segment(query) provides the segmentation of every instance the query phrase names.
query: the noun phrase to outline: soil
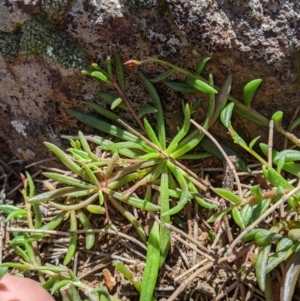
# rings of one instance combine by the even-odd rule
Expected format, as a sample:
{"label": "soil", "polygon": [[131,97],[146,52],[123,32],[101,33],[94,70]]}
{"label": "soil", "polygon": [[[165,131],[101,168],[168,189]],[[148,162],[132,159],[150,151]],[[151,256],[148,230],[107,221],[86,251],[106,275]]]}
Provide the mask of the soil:
{"label": "soil", "polygon": [[[179,286],[183,284],[183,290],[175,300],[199,300],[203,301],[220,300],[232,301],[245,300],[265,300],[263,293],[258,288],[251,261],[246,259],[245,254],[231,262],[222,260],[229,246],[230,234],[234,238],[239,234],[239,230],[229,218],[228,229],[222,223],[218,232],[214,233],[214,225],[205,222],[214,212],[199,207],[196,202],[189,202],[185,208],[172,220],[171,230],[172,236],[172,244],[166,262],[161,268],[156,286],[155,298],[160,301],[167,300]],[[79,279],[90,287],[95,287],[101,285],[113,296],[122,300],[139,300],[139,294],[132,284],[113,267],[113,260],[121,260],[137,280],[141,280],[145,264],[146,248],[139,238],[135,230],[118,212],[114,207],[108,205],[111,222],[119,231],[96,234],[96,243],[90,251],[85,248],[85,234],[79,234],[77,253],[68,267],[73,270]],[[26,169],[24,162],[11,158],[11,154],[4,143],[0,143],[1,150],[0,165],[0,185],[3,203],[9,202],[25,207],[19,189],[22,184],[18,176],[20,172],[28,171],[32,174],[38,170],[43,170],[43,163]],[[62,264],[68,245],[69,237],[62,235],[50,235],[39,242],[39,252],[43,264],[58,266]],[[13,235],[9,231],[9,227],[28,228],[27,222],[19,222],[5,223],[5,228],[2,234],[2,262],[20,262],[20,258],[8,244]],[[201,167],[211,168],[205,174],[215,186],[221,187],[223,179],[223,164],[215,159],[209,158],[204,161],[201,166],[193,166],[193,170],[201,171]],[[136,210],[134,213],[147,233],[153,221],[152,215]],[[274,290],[274,301],[279,301],[278,282],[281,278],[281,269],[272,271],[272,283]],[[95,229],[104,229],[107,225],[105,215],[94,215],[90,221]],[[44,221],[48,221],[58,214],[50,205],[43,205]],[[256,179],[252,176],[241,177],[243,185],[255,185]],[[42,191],[41,174],[34,178],[38,193]],[[58,230],[68,232],[68,222],[64,221]],[[38,280],[38,274],[31,272],[23,275]],[[201,272],[191,282],[189,277],[197,270]],[[61,294],[57,293],[53,295],[56,301],[61,301]],[[9,273],[20,274],[21,270],[11,269]],[[244,280],[240,280],[242,269],[245,274]],[[215,195],[207,195],[206,197],[216,200]],[[209,261],[206,257],[214,257],[215,261]],[[213,167],[218,170],[212,172]],[[126,208],[132,212],[132,208]]]}

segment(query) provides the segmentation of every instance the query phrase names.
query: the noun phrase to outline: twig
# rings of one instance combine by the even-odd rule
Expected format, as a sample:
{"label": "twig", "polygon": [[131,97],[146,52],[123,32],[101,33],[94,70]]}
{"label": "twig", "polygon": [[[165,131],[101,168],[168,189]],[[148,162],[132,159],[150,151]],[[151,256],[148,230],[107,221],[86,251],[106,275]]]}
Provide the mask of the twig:
{"label": "twig", "polygon": [[262,221],[277,208],[282,204],[287,201],[288,198],[290,197],[300,189],[300,181],[299,181],[297,186],[286,195],[284,196],[272,206],[262,215],[254,222],[243,231],[240,234],[232,243],[226,253],[227,256],[229,256],[232,252],[235,246],[238,244],[245,234],[249,233],[255,227]]}
{"label": "twig", "polygon": [[[175,159],[170,156],[156,145],[132,128],[127,124],[120,119],[116,120],[121,124],[128,130],[145,142],[163,156],[179,167],[184,171],[190,176],[189,179],[197,186],[202,190],[205,191],[207,190],[208,183],[207,183],[193,172],[185,166]],[[199,183],[202,182],[203,184]]]}
{"label": "twig", "polygon": [[193,273],[189,278],[182,282],[182,283],[176,290],[167,300],[168,301],[174,301],[176,298],[185,288],[187,286],[197,277],[202,273],[208,269],[227,260],[227,257],[225,256],[213,262],[211,262],[201,268]]}
{"label": "twig", "polygon": [[2,262],[3,247],[4,233],[4,217],[0,217],[0,265]]}
{"label": "twig", "polygon": [[145,250],[147,250],[146,246],[138,240],[133,237],[130,236],[120,232],[116,232],[112,230],[92,229],[84,230],[80,230],[68,232],[60,231],[48,230],[32,229],[14,228],[10,228],[6,230],[9,232],[22,232],[35,233],[48,234],[64,236],[70,236],[74,234],[84,234],[88,232],[94,233],[98,233],[105,234],[103,233],[116,235],[118,236],[126,239],[133,242],[138,245]]}
{"label": "twig", "polygon": [[190,268],[190,269],[185,271],[185,272],[182,273],[174,279],[174,282],[177,282],[187,275],[194,271],[196,269],[197,269],[204,264],[208,262],[208,259],[205,259],[203,260]]}
{"label": "twig", "polygon": [[222,154],[228,165],[231,171],[234,175],[236,183],[239,193],[240,198],[242,199],[242,187],[241,189],[240,181],[235,168],[231,161],[228,157],[226,153],[221,146],[213,136],[206,130],[200,125],[192,119],[190,119],[191,123],[198,129],[203,132],[206,136],[210,138],[214,144],[215,144]]}
{"label": "twig", "polygon": [[208,254],[212,254],[212,252],[201,244],[196,240],[193,238],[189,236],[184,232],[170,224],[166,223],[164,223],[164,226],[170,230],[178,233],[179,234],[183,237],[189,240],[195,244],[200,250],[207,253]]}
{"label": "twig", "polygon": [[[187,258],[182,250],[177,243],[176,245],[175,243],[175,247],[178,251],[180,255],[181,256],[184,263],[187,269],[189,268],[189,263]],[[181,240],[180,239],[178,236],[174,235],[173,237],[177,239],[177,240]]]}
{"label": "twig", "polygon": [[[8,192],[5,194],[8,196],[15,192],[16,191],[23,186],[23,183],[21,182],[12,189]],[[34,178],[42,172],[40,169],[39,171],[38,171],[31,176],[33,180],[33,178]]]}
{"label": "twig", "polygon": [[213,300],[213,301],[217,301],[222,299],[225,296],[231,291],[239,285],[239,281],[237,279],[233,284],[228,287],[225,291],[216,296]]}
{"label": "twig", "polygon": [[270,120],[269,127],[269,131],[268,148],[268,164],[269,164],[271,168],[272,166],[273,159],[272,156],[273,140],[274,125],[274,121],[272,120]]}
{"label": "twig", "polygon": [[213,261],[216,259],[212,257],[202,251],[198,249],[193,245],[190,244],[175,234],[173,234],[173,237],[177,240],[184,244],[191,249],[196,251],[196,252],[200,254],[206,258],[211,261]]}

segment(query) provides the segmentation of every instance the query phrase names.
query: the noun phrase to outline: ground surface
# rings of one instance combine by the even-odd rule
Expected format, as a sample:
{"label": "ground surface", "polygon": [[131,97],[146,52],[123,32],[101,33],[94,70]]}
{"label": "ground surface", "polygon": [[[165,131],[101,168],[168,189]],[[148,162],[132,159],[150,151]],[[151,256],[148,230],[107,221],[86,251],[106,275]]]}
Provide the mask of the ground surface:
{"label": "ground surface", "polygon": [[[193,202],[188,204],[171,224],[172,244],[167,260],[160,272],[157,284],[156,296],[157,300],[167,300],[178,286],[183,283],[196,269],[201,269],[199,275],[191,283],[186,282],[183,291],[176,300],[199,300],[203,301],[218,300],[265,300],[257,286],[255,277],[250,262],[246,263],[247,276],[243,282],[237,282],[239,271],[245,261],[244,255],[233,262],[224,261],[220,263],[211,260],[212,256],[217,260],[225,256],[229,241],[236,237],[239,231],[230,220],[227,226],[222,224],[216,236],[213,226],[205,222],[212,213],[200,207]],[[141,279],[145,264],[145,246],[141,243],[137,243],[138,237],[134,229],[114,208],[110,207],[109,211],[112,224],[119,230],[118,236],[111,233],[99,235],[93,248],[88,251],[84,248],[85,240],[83,235],[79,237],[78,251],[74,261],[68,266],[75,271],[81,281],[91,286],[96,286],[100,283],[113,295],[123,300],[139,300],[139,295],[134,288],[112,265],[113,260],[121,260],[134,274],[137,279]],[[1,189],[5,188],[6,198],[2,195],[2,202],[12,202],[24,208],[21,196],[16,188],[21,184],[17,177],[20,172],[25,170],[23,162],[11,158],[9,150],[1,142]],[[62,263],[68,245],[69,237],[52,235],[38,243],[43,264],[58,265]],[[192,167],[194,171],[205,174],[213,185],[220,187],[224,178],[222,162],[210,158],[198,165]],[[12,234],[4,230],[2,234],[2,262],[19,262],[20,258],[16,255],[8,244]],[[153,220],[150,215],[136,210],[135,214],[147,232]],[[273,276],[274,301],[280,300],[278,292],[280,275],[279,269]],[[99,229],[105,226],[105,216],[91,220],[94,229]],[[44,209],[47,213],[46,221],[52,219],[57,213],[49,206],[45,204]],[[256,183],[256,178],[248,175],[241,178],[247,190],[247,185]],[[26,228],[29,226],[25,222],[6,224],[6,230],[10,227]],[[36,175],[35,180],[38,192],[42,190],[41,175]],[[30,173],[43,169],[43,163],[27,169]],[[38,279],[37,274],[26,272],[24,276]],[[68,224],[61,224],[60,231],[68,231]],[[20,270],[12,269],[11,274],[20,273]],[[61,300],[60,294],[54,294],[56,300]],[[212,195],[206,195],[214,200],[218,200]],[[6,176],[7,180],[5,187],[4,180]],[[16,190],[15,194],[10,192]]]}

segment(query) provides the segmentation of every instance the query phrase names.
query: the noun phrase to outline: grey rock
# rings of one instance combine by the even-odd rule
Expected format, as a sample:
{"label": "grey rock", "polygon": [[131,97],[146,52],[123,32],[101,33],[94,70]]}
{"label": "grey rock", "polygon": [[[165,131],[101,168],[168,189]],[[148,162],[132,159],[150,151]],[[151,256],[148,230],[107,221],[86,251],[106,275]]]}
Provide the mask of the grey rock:
{"label": "grey rock", "polygon": [[[300,64],[300,5],[298,1],[233,0],[141,0],[137,1],[125,0],[80,0],[76,1],[60,0],[20,1],[1,1],[0,6],[0,117],[1,123],[0,134],[7,142],[14,154],[28,160],[44,158],[48,154],[41,142],[47,140],[56,141],[60,133],[75,133],[79,128],[91,133],[89,128],[85,127],[69,116],[66,110],[71,107],[86,110],[85,100],[96,100],[99,89],[109,91],[109,87],[89,78],[82,76],[79,71],[93,62],[103,64],[106,57],[119,52],[124,61],[131,59],[143,59],[150,56],[158,57],[187,68],[193,68],[200,58],[211,56],[210,61],[204,72],[205,77],[212,72],[217,85],[221,86],[229,73],[233,74],[232,95],[242,100],[242,91],[246,83],[255,78],[262,78],[263,82],[253,103],[253,107],[268,118],[277,110],[284,111],[284,126],[287,126],[299,104]],[[196,100],[196,95],[188,96],[172,92],[161,83],[157,87],[166,109],[166,118],[170,133],[175,130],[181,119],[181,99]],[[133,71],[128,70],[127,74],[128,94],[135,106],[149,102],[149,97]],[[234,119],[234,126],[238,128],[247,141],[259,135],[265,140],[268,131],[238,117]],[[154,64],[145,65],[142,69],[150,78],[165,69]],[[230,140],[222,126],[217,124],[212,130],[219,139]],[[203,104],[197,117],[200,122],[205,115],[206,97],[198,96]]]}

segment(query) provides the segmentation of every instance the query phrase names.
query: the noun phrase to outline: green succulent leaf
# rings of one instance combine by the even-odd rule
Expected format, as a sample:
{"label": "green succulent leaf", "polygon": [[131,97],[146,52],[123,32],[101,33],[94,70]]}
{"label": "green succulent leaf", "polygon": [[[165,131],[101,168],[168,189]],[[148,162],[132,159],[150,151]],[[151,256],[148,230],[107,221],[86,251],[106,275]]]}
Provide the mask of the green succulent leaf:
{"label": "green succulent leaf", "polygon": [[90,75],[106,83],[110,84],[112,83],[108,76],[103,73],[104,72],[97,71],[93,71]]}
{"label": "green succulent leaf", "polygon": [[291,149],[287,149],[280,152],[275,155],[274,160],[275,163],[278,163],[279,160],[281,160],[281,158],[284,158],[284,162],[300,161],[300,151]]}
{"label": "green succulent leaf", "polygon": [[215,190],[214,191],[220,196],[226,199],[231,201],[237,205],[239,205],[243,202],[242,201],[237,195],[230,191],[226,189],[220,188],[215,188]]}
{"label": "green succulent leaf", "polygon": [[294,253],[291,257],[286,266],[283,273],[283,283],[280,295],[282,295],[280,297],[282,301],[292,301],[292,300],[294,293],[296,284],[300,274],[300,253]]}
{"label": "green succulent leaf", "polygon": [[250,81],[244,88],[243,95],[243,99],[246,106],[250,108],[253,98],[258,88],[262,81],[262,79],[257,79]]}
{"label": "green succulent leaf", "polygon": [[187,83],[200,92],[207,94],[218,94],[218,91],[214,88],[212,87],[208,84],[201,80],[196,78],[196,77],[191,76],[187,76],[187,80],[186,78]]}
{"label": "green succulent leaf", "polygon": [[266,272],[267,264],[271,248],[271,245],[265,245],[267,246],[263,246],[259,247],[257,258],[256,257],[255,269],[257,281],[261,290],[264,292],[266,288]]}
{"label": "green succulent leaf", "polygon": [[165,79],[174,73],[174,69],[170,69],[158,75],[153,79],[151,81],[155,83],[159,82]]}
{"label": "green succulent leaf", "polygon": [[293,240],[289,238],[284,236],[278,243],[276,247],[276,253],[278,253],[284,251],[288,249],[292,246],[294,242]]}
{"label": "green succulent leaf", "polygon": [[84,172],[82,168],[74,162],[72,158],[58,147],[56,145],[46,142],[44,142],[45,146],[58,157],[59,160],[70,170],[76,174],[83,176],[83,172]]}
{"label": "green succulent leaf", "polygon": [[207,63],[210,59],[210,57],[206,57],[208,58],[204,58],[198,61],[195,69],[195,73],[196,75],[200,75],[205,67]]}
{"label": "green succulent leaf", "polygon": [[260,136],[259,136],[255,138],[249,143],[249,148],[252,149],[255,144],[258,140],[259,138],[260,140]]}
{"label": "green succulent leaf", "polygon": [[271,118],[274,122],[274,126],[276,129],[280,129],[282,128],[281,124],[283,116],[283,112],[282,111],[278,111],[274,113]]}
{"label": "green succulent leaf", "polygon": [[146,105],[148,106],[145,106],[141,109],[140,109],[138,113],[138,117],[140,118],[145,115],[148,114],[156,114],[158,112],[156,108],[150,105]]}
{"label": "green succulent leaf", "polygon": [[79,188],[71,187],[63,187],[65,188],[61,188],[50,191],[45,192],[34,196],[28,199],[28,202],[31,203],[39,203],[49,201],[59,197],[63,197],[64,196],[68,193],[72,192],[79,191]]}
{"label": "green succulent leaf", "polygon": [[257,244],[257,245],[262,246],[268,245],[272,244],[272,243],[274,239],[278,239],[282,237],[280,234],[264,229],[260,229],[262,230],[258,232],[255,235],[255,240]]}
{"label": "green succulent leaf", "polygon": [[258,219],[261,215],[265,213],[265,212],[268,208],[270,204],[271,200],[270,198],[266,198],[268,199],[263,199],[260,201],[258,203],[254,209],[253,210],[250,222],[249,224],[251,224]]}
{"label": "green succulent leaf", "polygon": [[236,208],[238,207],[234,207],[232,211],[232,216],[236,224],[243,230],[247,227],[246,226],[245,222],[242,218],[241,212]]}
{"label": "green succulent leaf", "polygon": [[243,206],[240,212],[240,215],[243,222],[246,228],[247,225],[248,226],[251,219],[253,209],[251,205],[247,204]]}
{"label": "green succulent leaf", "polygon": [[290,131],[293,131],[300,123],[300,117],[299,117],[294,120],[293,121],[290,125],[289,128]]}
{"label": "green succulent leaf", "polygon": [[106,64],[107,72],[110,78],[112,78],[112,67],[111,58],[109,55],[106,60]]}
{"label": "green succulent leaf", "polygon": [[230,124],[233,110],[235,104],[232,102],[231,102],[221,111],[220,118],[221,121],[226,128],[228,128]]}
{"label": "green succulent leaf", "polygon": [[209,122],[209,126],[212,126],[219,117],[220,114],[222,110],[225,106],[227,102],[230,92],[232,84],[232,75],[230,74],[226,79],[217,97],[217,99],[215,103],[215,110]]}
{"label": "green succulent leaf", "polygon": [[225,214],[231,211],[234,207],[235,206],[231,206],[221,211],[217,212],[210,217],[207,221],[208,223],[212,223],[216,221],[217,219],[221,219]]}
{"label": "green succulent leaf", "polygon": [[[101,99],[102,100],[109,104],[110,105],[114,102],[117,97],[114,95],[104,92],[99,92],[98,94]],[[124,109],[128,110],[128,108],[124,102],[123,102],[121,103],[120,103],[118,107]]]}
{"label": "green succulent leaf", "polygon": [[[298,177],[300,177],[300,165],[293,162],[285,162],[283,166],[282,165],[282,169]],[[269,155],[268,154],[268,145],[263,143],[260,143],[259,146],[265,156]],[[274,160],[275,157],[279,152],[273,149],[272,150],[272,154],[273,162],[277,165],[275,161]]]}
{"label": "green succulent leaf", "polygon": [[123,99],[121,98],[117,98],[112,102],[111,106],[111,110],[113,110],[118,107],[123,103]]}
{"label": "green succulent leaf", "polygon": [[257,200],[261,200],[263,199],[263,195],[259,185],[253,185],[255,186],[251,186],[250,189],[250,190],[255,197],[259,199]]}
{"label": "green succulent leaf", "polygon": [[80,188],[89,189],[94,189],[97,187],[89,183],[83,181],[79,179],[61,174],[49,172],[44,172],[43,175],[48,178],[63,184],[65,184],[76,187]]}
{"label": "green succulent leaf", "polygon": [[174,81],[168,81],[170,82],[165,82],[165,83],[167,86],[175,91],[179,92],[188,93],[195,93],[199,91],[190,85],[186,83]]}

